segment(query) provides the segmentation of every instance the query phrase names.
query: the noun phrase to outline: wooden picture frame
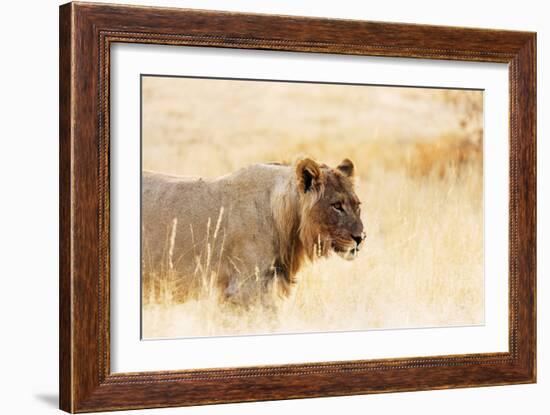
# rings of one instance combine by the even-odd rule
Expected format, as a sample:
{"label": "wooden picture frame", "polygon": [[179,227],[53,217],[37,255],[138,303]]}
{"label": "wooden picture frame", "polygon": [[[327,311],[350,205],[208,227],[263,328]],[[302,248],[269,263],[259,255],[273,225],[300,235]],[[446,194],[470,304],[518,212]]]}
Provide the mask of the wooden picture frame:
{"label": "wooden picture frame", "polygon": [[[358,21],[98,4],[70,3],[60,7],[60,402],[60,408],[69,412],[83,412],[328,396],[527,383],[536,381],[536,33]],[[293,364],[276,366],[135,373],[110,373],[109,204],[109,94],[110,46],[116,42],[286,51],[507,63],[509,67],[510,143],[509,223],[509,352],[393,359]]]}

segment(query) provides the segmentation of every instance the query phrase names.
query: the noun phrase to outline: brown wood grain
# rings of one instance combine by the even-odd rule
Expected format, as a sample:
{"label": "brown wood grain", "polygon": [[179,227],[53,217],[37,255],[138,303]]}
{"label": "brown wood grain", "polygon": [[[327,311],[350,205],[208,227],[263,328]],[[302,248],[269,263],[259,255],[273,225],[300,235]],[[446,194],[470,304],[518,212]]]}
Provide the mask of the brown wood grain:
{"label": "brown wood grain", "polygon": [[[60,7],[60,408],[69,412],[77,412],[327,396],[535,382],[536,377],[536,322],[535,318],[536,252],[536,34],[525,32],[326,19],[80,3],[70,3]],[[109,299],[109,75],[110,45],[117,42],[142,43],[273,50],[510,63],[510,300],[509,353],[503,353],[399,359],[309,363],[293,365],[120,374],[110,372]]]}
{"label": "brown wood grain", "polygon": [[72,396],[73,372],[71,364],[72,358],[71,340],[72,336],[71,305],[72,292],[71,285],[71,258],[72,248],[70,232],[71,216],[71,146],[72,135],[71,122],[73,118],[71,107],[72,97],[71,80],[72,76],[71,69],[72,41],[71,37],[72,29],[72,24],[69,7],[61,7],[59,21],[60,25],[59,52],[59,102],[60,107],[59,120],[60,144],[59,167],[60,172],[59,179],[60,196],[59,205],[59,229],[60,249],[59,268],[60,272],[59,295],[59,343],[60,355],[59,364],[60,384],[59,399],[60,407],[68,411],[72,409],[73,400]]}

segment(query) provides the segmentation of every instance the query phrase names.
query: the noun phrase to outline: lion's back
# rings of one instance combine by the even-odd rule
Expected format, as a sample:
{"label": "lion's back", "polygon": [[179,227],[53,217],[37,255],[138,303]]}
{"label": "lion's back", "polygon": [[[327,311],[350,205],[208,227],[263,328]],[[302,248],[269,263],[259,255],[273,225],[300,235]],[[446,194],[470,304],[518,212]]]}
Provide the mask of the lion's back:
{"label": "lion's back", "polygon": [[155,172],[144,171],[142,177],[142,203],[144,211],[143,223],[152,222],[147,220],[146,213],[154,214],[163,213],[170,215],[177,214],[187,211],[188,214],[193,214],[191,207],[195,206],[194,213],[201,207],[196,204],[199,202],[203,205],[208,206],[216,197],[215,193],[211,188],[211,184],[201,178],[193,177],[174,176]]}
{"label": "lion's back", "polygon": [[[190,268],[185,265],[193,263],[193,258],[182,254],[193,251],[193,247],[202,236],[207,225],[208,217],[214,216],[215,206],[220,206],[220,199],[212,188],[211,184],[200,178],[172,176],[153,172],[143,172],[142,179],[142,255],[143,265],[147,273],[161,273],[170,268],[180,268],[189,274]],[[194,233],[198,238],[194,242]]]}
{"label": "lion's back", "polygon": [[145,271],[157,273],[172,266],[187,277],[202,272],[212,263],[216,263],[222,272],[225,265],[225,260],[234,256],[234,264],[228,265],[233,271],[235,264],[241,273],[248,273],[247,268],[255,269],[256,265],[248,262],[260,260],[271,261],[273,253],[272,243],[275,230],[272,223],[271,194],[278,183],[285,180],[287,173],[284,166],[268,165],[254,165],[227,176],[213,180],[191,177],[182,177],[144,171],[142,178],[142,248]]}

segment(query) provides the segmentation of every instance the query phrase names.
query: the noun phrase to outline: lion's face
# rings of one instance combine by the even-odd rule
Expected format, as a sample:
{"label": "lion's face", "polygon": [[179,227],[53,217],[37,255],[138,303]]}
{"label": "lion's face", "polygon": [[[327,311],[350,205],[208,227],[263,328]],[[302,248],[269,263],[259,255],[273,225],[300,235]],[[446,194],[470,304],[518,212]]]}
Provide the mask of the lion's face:
{"label": "lion's face", "polygon": [[363,225],[360,215],[360,202],[354,191],[353,179],[354,171],[354,165],[349,159],[345,159],[339,166],[333,169],[323,164],[319,164],[310,159],[303,159],[297,165],[298,188],[303,192],[303,208],[302,215],[303,239],[305,244],[314,244],[317,254],[325,255],[331,250],[348,260],[354,259],[364,244],[365,236]]}

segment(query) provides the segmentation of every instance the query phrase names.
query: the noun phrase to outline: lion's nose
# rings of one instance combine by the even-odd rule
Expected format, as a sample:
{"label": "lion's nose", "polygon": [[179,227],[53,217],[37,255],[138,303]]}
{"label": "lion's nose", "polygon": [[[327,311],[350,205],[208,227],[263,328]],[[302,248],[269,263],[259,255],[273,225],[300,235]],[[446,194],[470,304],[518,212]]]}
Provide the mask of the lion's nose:
{"label": "lion's nose", "polygon": [[352,239],[356,242],[357,246],[358,244],[359,246],[364,239],[366,234],[362,233],[358,236],[356,235],[352,235]]}

